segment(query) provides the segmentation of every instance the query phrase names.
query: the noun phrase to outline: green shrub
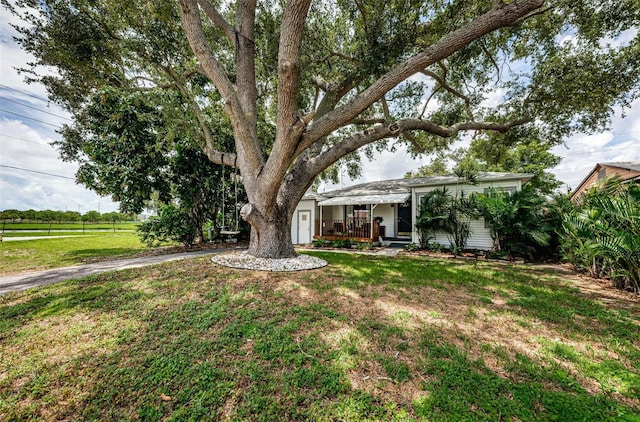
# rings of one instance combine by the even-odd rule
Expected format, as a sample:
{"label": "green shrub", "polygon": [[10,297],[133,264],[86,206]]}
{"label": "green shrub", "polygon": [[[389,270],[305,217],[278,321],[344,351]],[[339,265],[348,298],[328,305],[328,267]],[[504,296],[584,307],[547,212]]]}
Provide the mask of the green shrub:
{"label": "green shrub", "polygon": [[428,248],[430,251],[438,253],[442,251],[443,250],[443,246],[437,242],[431,242],[433,243],[429,243]]}
{"label": "green shrub", "polygon": [[476,195],[476,201],[480,213],[489,227],[494,243],[494,250],[503,250],[509,255],[522,255],[532,259],[543,254],[544,250],[549,244],[554,228],[548,215],[549,204],[545,197],[531,189],[526,187],[519,191],[510,193],[500,190],[492,189],[486,194]]}
{"label": "green shrub", "polygon": [[563,224],[565,234],[562,245],[564,258],[579,269],[589,272],[593,277],[610,279],[617,288],[640,291],[640,217],[640,187],[633,185],[624,185],[617,181],[610,181],[602,186],[592,189],[583,196],[580,203],[574,210],[565,214]]}
{"label": "green shrub", "polygon": [[320,248],[325,247],[326,243],[327,242],[323,239],[313,239],[312,242],[313,247]]}
{"label": "green shrub", "polygon": [[332,247],[337,248],[350,248],[351,246],[351,241],[347,239],[335,239],[331,244]]}
{"label": "green shrub", "polygon": [[410,252],[417,251],[422,249],[419,244],[413,243],[408,243],[404,248],[404,250]]}
{"label": "green shrub", "polygon": [[419,212],[415,225],[419,240],[420,247],[424,249],[428,248],[429,242],[439,232],[445,233],[451,243],[461,250],[465,248],[468,239],[471,233],[470,224],[471,220],[479,216],[475,196],[465,196],[464,192],[460,190],[452,196],[446,187],[428,192],[421,197]]}
{"label": "green shrub", "polygon": [[356,246],[358,250],[370,249],[374,249],[376,245],[375,244],[374,242],[368,241],[364,241],[362,242],[358,242]]}
{"label": "green shrub", "polygon": [[138,226],[138,231],[142,242],[150,246],[156,246],[168,242],[177,242],[191,248],[194,244],[199,232],[198,226],[194,224],[188,213],[182,211],[174,205],[166,205],[160,211],[160,216],[153,216]]}
{"label": "green shrub", "polygon": [[456,245],[452,245],[451,248],[451,253],[455,255],[462,255],[463,249],[462,247]]}

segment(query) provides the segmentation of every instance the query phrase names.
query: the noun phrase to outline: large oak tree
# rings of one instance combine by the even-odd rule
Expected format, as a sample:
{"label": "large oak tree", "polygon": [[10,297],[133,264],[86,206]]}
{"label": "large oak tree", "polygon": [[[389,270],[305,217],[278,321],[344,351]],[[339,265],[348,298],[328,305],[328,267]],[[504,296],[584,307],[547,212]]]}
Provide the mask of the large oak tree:
{"label": "large oak tree", "polygon": [[[57,68],[57,76],[33,77],[46,84],[52,97],[76,116],[76,130],[85,135],[85,140],[65,140],[73,144],[69,158],[79,157],[84,143],[100,143],[100,137],[83,127],[84,110],[108,87],[126,92],[176,91],[169,101],[154,104],[166,115],[165,129],[153,132],[157,138],[190,122],[186,131],[212,162],[239,167],[248,198],[242,214],[252,227],[249,252],[257,256],[276,258],[296,255],[290,239],[291,217],[298,202],[320,173],[361,148],[381,151],[389,141],[406,143],[413,152],[427,152],[448,145],[464,133],[506,132],[515,127],[532,127],[552,145],[575,131],[594,131],[607,125],[615,106],[627,106],[639,95],[640,51],[638,0],[477,0],[291,0],[278,2],[194,0],[135,2],[108,0],[30,0],[15,2],[2,2],[29,23],[22,30],[21,44],[38,58],[38,64]],[[217,141],[216,132],[232,130],[235,147],[227,150]],[[18,7],[31,5],[38,12],[28,15]]]}

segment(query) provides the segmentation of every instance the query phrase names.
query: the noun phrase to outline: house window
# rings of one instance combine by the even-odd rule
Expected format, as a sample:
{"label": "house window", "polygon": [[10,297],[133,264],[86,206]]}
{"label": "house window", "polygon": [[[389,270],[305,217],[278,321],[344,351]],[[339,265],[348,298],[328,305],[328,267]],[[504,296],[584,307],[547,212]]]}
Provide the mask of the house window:
{"label": "house window", "polygon": [[486,188],[484,189],[484,193],[485,195],[489,195],[491,193],[492,189],[497,193],[505,193],[509,195],[510,195],[516,192],[516,187],[514,186],[504,186],[506,187],[490,188]]}
{"label": "house window", "polygon": [[[516,192],[516,187],[514,186],[507,186],[505,187],[493,188],[493,191],[497,193],[498,194],[505,194],[510,196],[511,195]],[[484,191],[484,195],[488,195],[492,192],[492,188],[485,188]],[[488,221],[484,218],[484,226],[486,229],[490,229],[490,225]]]}
{"label": "house window", "polygon": [[605,179],[606,177],[606,170],[607,169],[603,168],[598,171],[598,180],[600,181]]}
{"label": "house window", "polygon": [[353,218],[360,219],[368,219],[369,215],[369,209],[368,211],[369,206],[365,204],[359,204],[357,205],[353,205],[353,207],[350,213],[353,217]]}

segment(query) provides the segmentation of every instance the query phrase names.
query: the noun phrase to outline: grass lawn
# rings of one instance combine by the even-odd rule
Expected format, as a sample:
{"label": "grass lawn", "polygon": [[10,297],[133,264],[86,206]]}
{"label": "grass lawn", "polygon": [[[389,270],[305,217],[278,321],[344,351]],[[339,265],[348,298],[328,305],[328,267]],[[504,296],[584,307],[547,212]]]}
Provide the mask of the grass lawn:
{"label": "grass lawn", "polygon": [[[5,232],[3,235],[3,239],[6,240],[7,238],[18,237],[41,237],[43,238],[61,236],[73,236],[94,235],[92,236],[114,233],[113,231],[109,230],[109,231],[99,229],[95,230],[88,230],[82,231],[53,231],[49,232],[45,231],[25,232]],[[126,233],[126,231],[116,231],[115,233]]]}
{"label": "grass lawn", "polygon": [[83,228],[87,231],[92,230],[116,230],[135,231],[140,222],[112,223],[84,223],[80,222],[72,223],[61,223],[53,222],[51,223],[4,223],[0,224],[0,228],[7,230],[82,230]]}
{"label": "grass lawn", "polygon": [[469,420],[512,421],[543,420],[640,421],[640,304],[637,297],[614,291],[562,271],[522,265],[516,266],[410,257],[395,258],[313,252],[331,263],[324,269],[293,273],[266,273],[219,268],[203,258],[122,271],[0,296],[0,420],[413,420],[450,421]]}
{"label": "grass lawn", "polygon": [[145,245],[141,243],[136,233],[102,233],[98,235],[66,238],[51,237],[36,240],[0,242],[0,276],[21,272],[47,269],[73,265],[109,258],[120,258],[134,255],[148,249]]}

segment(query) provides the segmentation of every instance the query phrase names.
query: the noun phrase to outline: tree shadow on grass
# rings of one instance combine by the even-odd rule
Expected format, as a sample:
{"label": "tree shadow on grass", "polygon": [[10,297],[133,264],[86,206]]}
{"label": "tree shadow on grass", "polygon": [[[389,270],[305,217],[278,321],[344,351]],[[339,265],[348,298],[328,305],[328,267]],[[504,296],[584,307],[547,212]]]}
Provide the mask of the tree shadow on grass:
{"label": "tree shadow on grass", "polygon": [[[71,347],[78,342],[96,342],[99,347],[54,361],[42,360],[38,351],[29,359],[39,365],[0,381],[0,398],[14,407],[8,419],[36,418],[99,420],[212,420],[225,419],[248,420],[384,420],[422,418],[433,420],[495,420],[499,418],[581,420],[616,420],[638,414],[610,397],[585,391],[573,376],[557,366],[544,366],[526,357],[503,358],[504,373],[498,374],[451,339],[467,344],[455,330],[427,325],[412,329],[392,318],[373,313],[354,318],[333,302],[339,282],[322,296],[299,301],[278,287],[286,280],[295,280],[310,289],[325,280],[324,270],[303,275],[270,277],[260,273],[224,270],[198,263],[171,263],[145,270],[110,273],[43,290],[49,294],[9,304],[3,316],[20,321],[13,331],[30,321],[35,326],[55,318],[68,317],[66,324],[78,323],[61,336]],[[86,323],[73,318],[84,313],[100,334],[68,337]],[[397,268],[390,267],[382,271],[394,276]],[[330,334],[348,333],[337,338]]]}
{"label": "tree shadow on grass", "polygon": [[125,308],[130,310],[135,308],[136,302],[144,300],[149,296],[140,291],[135,290],[123,283],[122,277],[126,277],[127,271],[118,272],[109,272],[104,274],[85,277],[81,279],[63,282],[0,297],[0,335],[5,336],[13,330],[36,319],[71,314],[81,311],[121,311]]}
{"label": "tree shadow on grass", "polygon": [[558,365],[542,366],[524,355],[516,355],[515,359],[504,360],[506,372],[500,375],[487,368],[482,360],[471,359],[465,350],[443,341],[437,331],[431,330],[422,335],[419,345],[425,358],[419,369],[427,375],[437,374],[425,385],[429,393],[415,403],[416,414],[432,420],[447,420],[453,415],[457,415],[458,420],[500,420],[506,418],[521,420],[623,420],[632,420],[640,415],[637,411],[619,404],[613,398],[603,394],[593,394],[586,391],[571,374]]}
{"label": "tree shadow on grass", "polygon": [[[434,420],[495,420],[500,418],[578,420],[617,420],[622,415],[632,415],[634,411],[605,396],[587,393],[571,375],[559,368],[542,367],[524,356],[510,363],[513,379],[498,375],[478,360],[472,360],[464,349],[447,343],[436,330],[426,330],[415,342],[405,329],[389,320],[367,319],[356,321],[355,332],[369,344],[369,353],[353,348],[353,358],[363,366],[379,368],[377,388],[354,389],[349,374],[354,368],[346,368],[342,361],[347,344],[337,348],[326,342],[321,334],[333,322],[326,304],[286,306],[286,298],[278,299],[269,293],[260,292],[249,299],[233,298],[229,291],[221,291],[212,302],[193,301],[172,309],[161,309],[147,320],[147,329],[131,342],[120,344],[117,351],[100,358],[100,374],[90,396],[82,405],[82,418],[103,419],[107,408],[109,417],[154,420],[170,417],[174,420],[235,419],[240,420],[353,420],[372,419],[389,420],[413,417]],[[419,378],[427,380],[422,386],[424,393],[412,401],[398,400],[381,392],[391,385],[399,390]],[[398,350],[421,357],[415,361],[407,363],[387,350]]]}
{"label": "tree shadow on grass", "polygon": [[541,270],[524,266],[493,265],[484,263],[463,263],[454,261],[411,258],[392,259],[364,256],[346,258],[335,253],[324,258],[343,268],[343,278],[338,282],[344,287],[357,289],[384,285],[386,289],[414,287],[427,287],[436,289],[464,291],[490,301],[498,295],[506,296],[508,310],[524,317],[537,319],[556,326],[573,337],[580,338],[586,334],[599,336],[609,345],[620,341],[637,342],[640,337],[640,315],[629,311],[627,307],[606,306],[591,295],[582,294],[580,290],[556,277],[550,277],[549,270]]}
{"label": "tree shadow on grass", "polygon": [[81,249],[71,251],[65,255],[72,261],[80,263],[92,259],[104,257],[130,256],[140,252],[141,248],[117,247],[109,248]]}

